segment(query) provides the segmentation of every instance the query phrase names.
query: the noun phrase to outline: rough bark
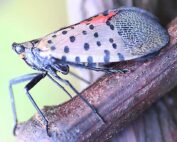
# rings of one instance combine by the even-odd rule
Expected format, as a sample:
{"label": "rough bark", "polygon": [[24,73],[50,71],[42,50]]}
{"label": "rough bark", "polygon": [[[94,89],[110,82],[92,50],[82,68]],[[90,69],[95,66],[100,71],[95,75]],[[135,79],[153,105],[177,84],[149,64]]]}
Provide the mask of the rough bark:
{"label": "rough bark", "polygon": [[139,118],[130,125],[123,131],[118,134],[112,138],[111,142],[176,142],[177,140],[177,103],[176,101],[177,87],[176,87],[169,93],[165,95],[167,96],[160,100],[156,103],[149,109],[142,114]]}
{"label": "rough bark", "polygon": [[[17,136],[17,140],[20,141],[30,142],[35,141],[44,141],[48,142],[61,141],[107,141],[111,140],[112,136],[119,132],[124,128],[131,122],[135,120],[141,113],[149,107],[155,102],[162,96],[168,92],[177,85],[177,52],[175,43],[176,37],[171,37],[172,41],[173,45],[171,44],[164,48],[158,56],[148,61],[142,62],[127,62],[117,66],[120,67],[129,69],[129,73],[123,74],[110,74],[106,75],[101,78],[88,88],[81,93],[91,104],[95,106],[101,115],[103,116],[107,123],[104,124],[95,113],[93,113],[89,107],[78,97],[76,97],[69,101],[61,105],[55,106],[45,107],[43,111],[49,122],[51,137],[47,136],[45,129],[43,125],[41,125],[41,120],[38,114],[37,114],[32,118],[28,121],[23,123],[18,126]],[[175,35],[176,30],[174,22],[169,29],[171,36]],[[170,31],[173,27],[175,30]]]}

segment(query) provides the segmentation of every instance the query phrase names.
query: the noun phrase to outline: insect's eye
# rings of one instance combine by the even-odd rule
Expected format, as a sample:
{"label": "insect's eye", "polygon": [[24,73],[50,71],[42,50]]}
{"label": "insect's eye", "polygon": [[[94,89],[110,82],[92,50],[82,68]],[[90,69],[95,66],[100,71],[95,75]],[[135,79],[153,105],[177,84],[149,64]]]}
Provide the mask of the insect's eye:
{"label": "insect's eye", "polygon": [[22,45],[18,45],[20,44],[13,43],[12,48],[13,46],[13,49],[17,52],[15,53],[20,54],[24,52],[25,51],[25,47]]}

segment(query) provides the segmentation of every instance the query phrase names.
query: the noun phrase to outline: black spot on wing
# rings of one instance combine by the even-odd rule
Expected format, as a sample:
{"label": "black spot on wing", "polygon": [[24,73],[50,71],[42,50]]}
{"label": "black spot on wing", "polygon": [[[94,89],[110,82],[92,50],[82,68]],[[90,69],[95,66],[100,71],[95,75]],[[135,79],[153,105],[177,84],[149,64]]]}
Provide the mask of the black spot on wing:
{"label": "black spot on wing", "polygon": [[87,31],[82,31],[83,35],[87,35]]}
{"label": "black spot on wing", "polygon": [[67,53],[69,53],[69,47],[67,46],[64,47],[64,52]]}
{"label": "black spot on wing", "polygon": [[75,40],[75,36],[71,36],[70,38],[70,42],[74,42]]}
{"label": "black spot on wing", "polygon": [[124,61],[125,59],[123,55],[124,54],[118,53],[117,54],[120,61]]}
{"label": "black spot on wing", "polygon": [[94,29],[94,26],[92,24],[88,27],[92,30]]}
{"label": "black spot on wing", "polygon": [[67,59],[66,56],[62,56],[61,61],[66,62]]}
{"label": "black spot on wing", "polygon": [[94,33],[94,37],[97,38],[98,37],[98,33],[96,33],[98,32]]}
{"label": "black spot on wing", "polygon": [[115,42],[114,41],[113,38],[110,38],[109,41],[111,43]]}
{"label": "black spot on wing", "polygon": [[107,63],[110,61],[110,51],[108,50],[104,50],[104,55],[105,53],[104,58],[104,62]]}
{"label": "black spot on wing", "polygon": [[54,34],[54,35],[51,36],[54,38],[56,38],[58,36]]}
{"label": "black spot on wing", "polygon": [[80,63],[80,57],[76,56],[75,58],[75,62],[78,63]]}
{"label": "black spot on wing", "polygon": [[110,29],[113,30],[114,30],[114,25],[110,25]]}
{"label": "black spot on wing", "polygon": [[53,52],[56,48],[55,46],[51,46],[50,48]]}
{"label": "black spot on wing", "polygon": [[110,27],[111,30],[114,30],[115,29],[114,24],[113,26],[109,20],[107,20],[106,23],[107,26]]}
{"label": "black spot on wing", "polygon": [[88,56],[87,60],[88,64],[92,64],[93,62],[93,57],[92,56]]}
{"label": "black spot on wing", "polygon": [[86,51],[89,50],[90,46],[88,43],[84,43],[84,48]]}
{"label": "black spot on wing", "polygon": [[52,40],[50,40],[46,41],[50,44],[52,44]]}
{"label": "black spot on wing", "polygon": [[109,20],[107,21],[106,22],[107,27],[108,26],[112,25],[111,24]]}
{"label": "black spot on wing", "polygon": [[117,44],[113,43],[112,46],[114,49],[117,49]]}
{"label": "black spot on wing", "polygon": [[74,26],[69,27],[72,29],[74,29]]}
{"label": "black spot on wing", "polygon": [[99,41],[97,41],[97,46],[101,47],[99,46],[101,46],[101,42]]}
{"label": "black spot on wing", "polygon": [[67,31],[65,30],[61,32],[63,33],[61,34],[66,35],[67,33]]}
{"label": "black spot on wing", "polygon": [[108,10],[107,10],[103,12],[103,16],[108,16],[109,12]]}

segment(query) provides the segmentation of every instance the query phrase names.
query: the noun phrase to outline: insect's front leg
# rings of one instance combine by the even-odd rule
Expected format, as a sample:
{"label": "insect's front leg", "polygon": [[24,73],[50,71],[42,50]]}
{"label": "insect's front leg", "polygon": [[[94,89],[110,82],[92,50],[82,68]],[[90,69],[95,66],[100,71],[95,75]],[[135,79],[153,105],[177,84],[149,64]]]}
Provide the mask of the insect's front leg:
{"label": "insect's front leg", "polygon": [[105,123],[105,120],[104,119],[92,105],[79,93],[71,83],[67,80],[65,80],[60,77],[54,72],[50,72],[56,79],[62,82],[71,88],[76,94],[78,96],[91,108],[93,112],[97,114],[101,120]]}
{"label": "insect's front leg", "polygon": [[47,75],[47,73],[42,73],[40,74],[39,74],[32,79],[25,87],[25,92],[27,96],[37,111],[40,116],[41,116],[43,121],[45,124],[47,135],[50,136],[48,132],[48,122],[46,118],[38,106],[29,92],[37,83]]}
{"label": "insect's front leg", "polygon": [[9,93],[11,101],[12,113],[13,113],[14,125],[13,134],[16,135],[15,133],[17,126],[18,121],[17,116],[15,104],[13,89],[13,85],[14,85],[25,82],[31,80],[40,74],[38,73],[32,73],[34,74],[29,74],[18,77],[13,79],[9,81]]}
{"label": "insect's front leg", "polygon": [[46,128],[48,131],[48,123],[43,114],[33,99],[29,93],[29,90],[33,88],[40,80],[46,76],[46,73],[33,73],[35,74],[30,74],[24,75],[14,79],[10,80],[9,85],[9,93],[11,101],[12,110],[14,119],[14,125],[13,134],[16,135],[16,130],[18,121],[17,116],[16,110],[15,106],[14,95],[12,87],[13,85],[25,82],[26,81],[30,81],[25,87],[26,94],[38,112],[42,117],[45,123],[47,123]]}

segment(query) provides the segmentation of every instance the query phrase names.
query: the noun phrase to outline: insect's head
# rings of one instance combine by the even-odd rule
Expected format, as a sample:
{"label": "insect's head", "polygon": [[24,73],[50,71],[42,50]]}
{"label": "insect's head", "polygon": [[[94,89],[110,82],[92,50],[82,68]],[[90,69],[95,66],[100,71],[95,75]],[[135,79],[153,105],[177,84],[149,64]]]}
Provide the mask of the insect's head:
{"label": "insect's head", "polygon": [[39,53],[39,49],[37,48],[36,47],[39,42],[39,40],[32,40],[34,41],[30,41],[22,43],[14,43],[12,44],[12,48],[20,57],[22,59],[30,66],[33,68],[35,68],[38,64],[37,60],[36,59],[36,55],[38,51]]}
{"label": "insect's head", "polygon": [[31,41],[30,41],[22,43],[14,43],[12,44],[12,48],[27,64],[31,67],[36,70],[45,71],[54,71],[54,72],[58,71],[64,74],[67,74],[69,71],[69,67],[66,65],[64,65],[56,62],[60,62],[57,59],[48,57],[49,56],[41,56],[41,51],[38,47],[40,40],[33,40]]}
{"label": "insect's head", "polygon": [[34,48],[35,48],[35,46],[38,41],[39,40],[35,40],[31,41],[22,43],[15,43],[15,41],[12,45],[12,49],[22,58],[26,57],[25,56],[25,53]]}
{"label": "insect's head", "polygon": [[23,55],[25,51],[25,49],[26,47],[22,44],[13,43],[12,45],[12,49],[19,55]]}

